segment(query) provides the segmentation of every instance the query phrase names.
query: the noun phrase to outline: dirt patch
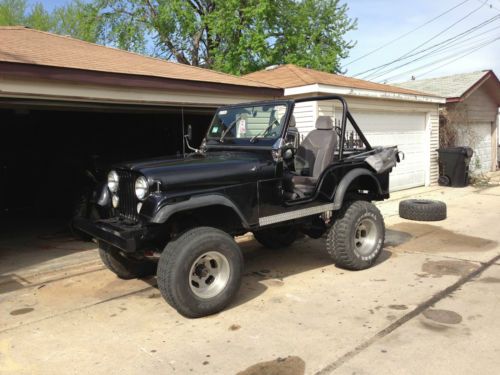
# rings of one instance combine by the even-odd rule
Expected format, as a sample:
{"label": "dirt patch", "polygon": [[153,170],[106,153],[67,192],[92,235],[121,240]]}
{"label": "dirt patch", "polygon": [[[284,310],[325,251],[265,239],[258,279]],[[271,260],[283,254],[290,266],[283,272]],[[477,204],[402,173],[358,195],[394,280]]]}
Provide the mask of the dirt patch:
{"label": "dirt patch", "polygon": [[289,356],[285,358],[279,358],[275,360],[271,361],[258,363],[250,367],[243,371],[237,373],[237,375],[303,375],[305,372],[305,363],[300,357],[294,356]]}
{"label": "dirt patch", "polygon": [[500,283],[500,278],[492,277],[485,277],[480,279],[477,281],[484,283]]}
{"label": "dirt patch", "polygon": [[281,280],[277,279],[267,279],[261,282],[268,287],[282,287],[284,284],[285,283]]}
{"label": "dirt patch", "polygon": [[397,230],[389,229],[386,230],[384,245],[386,247],[396,247],[401,245],[411,240],[414,237],[409,233]]}
{"label": "dirt patch", "polygon": [[34,311],[34,308],[20,308],[22,309],[17,309],[10,312],[10,315],[14,315],[13,316],[26,314],[31,312]]}
{"label": "dirt patch", "polygon": [[391,309],[396,310],[406,310],[409,308],[405,305],[402,305],[395,304],[387,306]]}
{"label": "dirt patch", "polygon": [[421,319],[420,322],[421,326],[426,329],[437,332],[442,332],[450,330],[452,327],[432,321],[425,319]]}
{"label": "dirt patch", "polygon": [[479,267],[472,262],[456,260],[443,260],[441,261],[429,261],[425,262],[422,266],[422,271],[435,277],[450,276],[463,276],[467,275]]}
{"label": "dirt patch", "polygon": [[235,331],[240,329],[241,327],[240,325],[236,324],[232,324],[229,328],[230,331]]}
{"label": "dirt patch", "polygon": [[[388,232],[398,233],[396,237],[400,238],[394,242],[398,250],[430,253],[451,252],[455,253],[460,252],[486,251],[495,247],[498,242],[478,237],[469,236],[450,231],[434,225],[414,223],[400,223],[391,227]],[[405,241],[405,234],[411,238]]]}
{"label": "dirt patch", "polygon": [[438,323],[447,324],[458,324],[462,322],[462,316],[456,312],[448,310],[432,309],[428,309],[423,312],[423,314],[426,318]]}

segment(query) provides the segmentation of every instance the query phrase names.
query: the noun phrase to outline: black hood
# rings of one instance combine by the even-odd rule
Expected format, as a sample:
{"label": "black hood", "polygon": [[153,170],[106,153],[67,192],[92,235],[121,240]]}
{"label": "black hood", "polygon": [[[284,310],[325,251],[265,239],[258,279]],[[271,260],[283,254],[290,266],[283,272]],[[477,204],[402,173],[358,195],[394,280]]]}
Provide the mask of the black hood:
{"label": "black hood", "polygon": [[274,172],[274,167],[269,153],[245,152],[224,152],[208,152],[202,155],[194,154],[183,156],[173,156],[122,163],[116,166],[117,169],[124,169],[133,171],[146,176],[151,185],[154,181],[160,181],[163,189],[170,190],[174,188],[192,188],[197,186],[206,188],[212,186],[237,184],[272,176]]}

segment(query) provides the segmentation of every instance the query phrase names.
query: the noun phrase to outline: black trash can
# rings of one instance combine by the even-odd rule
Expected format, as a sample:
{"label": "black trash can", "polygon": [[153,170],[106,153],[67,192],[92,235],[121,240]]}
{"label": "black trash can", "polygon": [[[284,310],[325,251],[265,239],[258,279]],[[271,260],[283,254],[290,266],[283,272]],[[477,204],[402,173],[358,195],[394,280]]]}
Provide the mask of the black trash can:
{"label": "black trash can", "polygon": [[439,158],[440,176],[438,182],[440,186],[464,187],[468,185],[468,173],[470,160],[473,154],[473,150],[469,147],[454,147],[452,148],[442,148],[437,150],[439,154]]}

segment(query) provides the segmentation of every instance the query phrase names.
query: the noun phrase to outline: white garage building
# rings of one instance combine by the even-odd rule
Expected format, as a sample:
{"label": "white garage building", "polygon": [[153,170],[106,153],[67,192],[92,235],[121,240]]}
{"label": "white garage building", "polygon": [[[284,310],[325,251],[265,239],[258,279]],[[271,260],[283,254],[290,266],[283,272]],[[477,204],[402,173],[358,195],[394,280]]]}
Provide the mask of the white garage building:
{"label": "white garage building", "polygon": [[470,166],[471,171],[477,173],[484,173],[497,170],[498,125],[497,120],[500,101],[500,81],[493,71],[489,70],[480,71],[422,80],[416,80],[398,84],[398,86],[442,96],[446,98],[446,104],[441,106],[441,122],[449,124],[449,129],[454,135],[453,143],[445,146],[469,146],[475,151]]}
{"label": "white garage building", "polygon": [[[438,178],[438,163],[436,150],[439,146],[439,104],[446,102],[443,98],[407,89],[365,81],[295,66],[290,64],[270,67],[265,70],[246,75],[245,77],[283,88],[285,96],[294,98],[313,95],[338,94],[346,97],[351,113],[372,145],[398,145],[400,150],[404,152],[405,158],[395,169],[391,175],[391,190],[394,191],[436,183]],[[332,116],[338,121],[342,109],[334,102],[323,101],[297,104],[294,115],[302,138],[313,128],[317,117],[324,115]]]}

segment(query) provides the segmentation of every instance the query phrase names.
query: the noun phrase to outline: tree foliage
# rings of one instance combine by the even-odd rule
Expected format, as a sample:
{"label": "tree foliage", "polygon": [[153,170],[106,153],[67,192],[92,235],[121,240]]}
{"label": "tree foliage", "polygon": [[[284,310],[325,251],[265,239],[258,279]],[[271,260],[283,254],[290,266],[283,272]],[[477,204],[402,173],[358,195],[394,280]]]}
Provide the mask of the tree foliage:
{"label": "tree foliage", "polygon": [[340,70],[340,60],[347,56],[354,43],[345,39],[345,34],[356,27],[356,21],[348,17],[346,5],[337,0],[73,0],[65,6],[48,13],[40,3],[28,8],[26,0],[0,0],[0,25],[24,24],[36,28],[74,36],[79,38],[196,66],[202,66],[229,73],[242,74],[258,70],[270,65],[288,63],[336,73]]}
{"label": "tree foliage", "polygon": [[346,57],[354,44],[345,39],[345,34],[356,27],[356,21],[347,17],[347,6],[340,4],[339,0],[128,0],[97,0],[101,9],[107,42],[122,48],[145,52],[181,63],[207,67],[234,74],[241,74],[257,70],[269,65],[287,63],[333,72],[339,72],[341,59]]}
{"label": "tree foliage", "polygon": [[0,0],[0,26],[7,26],[22,25],[44,31],[49,31],[64,35],[69,35],[76,38],[92,42],[97,42],[102,34],[101,23],[99,19],[100,9],[93,4],[85,2],[81,0],[72,0],[68,4],[61,7],[56,7],[50,12],[46,10],[42,3],[37,2],[31,5],[25,0]]}

